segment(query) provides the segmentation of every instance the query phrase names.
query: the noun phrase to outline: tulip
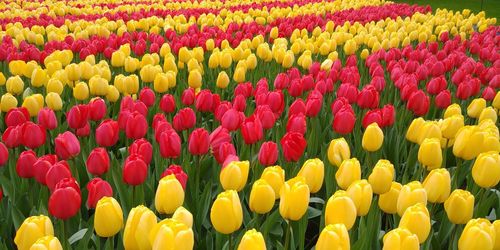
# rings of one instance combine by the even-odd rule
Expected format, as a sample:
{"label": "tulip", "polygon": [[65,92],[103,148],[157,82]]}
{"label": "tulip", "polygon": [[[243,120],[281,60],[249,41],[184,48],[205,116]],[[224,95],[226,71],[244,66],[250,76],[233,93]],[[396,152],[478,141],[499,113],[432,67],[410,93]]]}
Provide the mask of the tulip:
{"label": "tulip", "polygon": [[488,188],[496,186],[500,181],[500,156],[498,152],[490,151],[489,152],[481,153],[476,159],[472,168],[472,176],[476,184],[484,188]]}
{"label": "tulip", "polygon": [[133,250],[138,249],[151,249],[151,244],[149,241],[149,235],[153,227],[157,224],[157,220],[156,216],[153,212],[143,205],[139,205],[138,207],[132,208],[129,214],[126,222],[124,231],[123,236],[123,244],[125,249],[129,249]]}
{"label": "tulip", "polygon": [[445,89],[438,94],[435,99],[435,103],[436,107],[440,109],[444,109],[450,106],[451,102],[451,93],[449,90]]}
{"label": "tulip", "polygon": [[193,216],[188,210],[181,206],[177,208],[172,216],[172,219],[176,220],[191,228],[192,228],[193,222]]}
{"label": "tulip", "polygon": [[373,192],[380,195],[390,191],[395,174],[394,166],[390,161],[381,159],[376,164],[372,171],[372,172],[368,178],[368,181],[372,187]]}
{"label": "tulip", "polygon": [[249,170],[249,165],[250,167],[249,161],[234,161],[226,165],[222,169],[220,175],[220,181],[224,190],[232,190],[241,191],[245,186],[248,178]]}
{"label": "tulip", "polygon": [[384,135],[377,123],[371,123],[366,129],[363,135],[362,141],[362,145],[363,149],[368,150],[366,151],[373,152],[379,150],[382,145],[384,139]]}
{"label": "tulip", "polygon": [[12,110],[8,111],[5,117],[5,123],[7,127],[10,127],[20,125],[30,120],[30,116],[28,110],[24,107],[19,107],[21,108],[10,109]]}
{"label": "tulip", "polygon": [[89,95],[89,89],[87,84],[83,82],[80,82],[76,84],[73,89],[73,97],[78,100],[82,101],[88,99]]}
{"label": "tulip", "polygon": [[349,231],[354,224],[356,220],[357,212],[356,206],[354,202],[348,194],[348,193],[342,190],[338,190],[329,198],[326,206],[325,213],[325,222],[327,225],[334,224],[343,224]]}
{"label": "tulip", "polygon": [[111,186],[109,183],[102,179],[97,177],[91,180],[87,183],[88,197],[86,204],[89,209],[91,208],[95,208],[97,204],[97,203],[101,198],[106,196],[108,197],[112,197],[113,195],[113,191]]}
{"label": "tulip", "polygon": [[241,127],[241,133],[244,140],[245,144],[254,144],[263,138],[263,129],[262,124],[258,117],[256,116],[252,116],[247,118],[242,122]]}
{"label": "tulip", "polygon": [[69,111],[67,113],[67,118],[68,126],[73,129],[78,129],[83,127],[86,125],[89,118],[89,106],[87,105],[76,105],[72,107],[71,107]]}
{"label": "tulip", "polygon": [[397,201],[397,211],[400,216],[402,216],[407,208],[418,203],[427,204],[427,193],[420,182],[414,181],[403,186],[400,191]]}
{"label": "tulip", "polygon": [[4,144],[0,142],[0,167],[3,167],[7,162],[8,161],[9,153],[7,148]]}
{"label": "tulip", "polygon": [[72,158],[76,156],[80,153],[80,143],[76,136],[71,132],[69,131],[63,132],[65,133],[60,134],[56,137],[54,141],[55,145],[55,151],[59,158],[64,159],[68,159]]}
{"label": "tulip", "polygon": [[359,161],[355,158],[351,158],[353,159],[344,160],[338,169],[335,175],[335,178],[339,187],[344,190],[346,190],[353,182],[361,179],[361,167]]}
{"label": "tulip", "polygon": [[106,114],[107,110],[106,104],[103,99],[99,98],[96,98],[91,100],[88,106],[89,106],[89,119],[93,121],[98,121],[103,119]]}
{"label": "tulip", "polygon": [[56,163],[49,167],[45,175],[45,182],[50,191],[53,192],[57,183],[61,180],[65,178],[70,178],[72,177],[71,172],[69,168],[69,166],[65,161],[61,161]]}
{"label": "tulip", "polygon": [[238,246],[237,250],[266,250],[266,244],[262,235],[262,234],[254,229],[253,229],[246,231],[241,240]]}
{"label": "tulip", "polygon": [[129,155],[131,155],[136,154],[141,156],[146,164],[149,164],[151,161],[153,152],[153,148],[150,142],[143,138],[135,141],[130,145],[128,149]]}
{"label": "tulip", "polygon": [[125,130],[127,138],[134,139],[134,140],[142,138],[146,135],[148,127],[148,124],[146,119],[145,116],[140,113],[136,111],[135,111],[127,118],[126,123]]}
{"label": "tulip", "polygon": [[418,90],[418,91],[413,92],[409,98],[407,104],[407,109],[411,111],[416,115],[418,116],[422,116],[426,114],[429,110],[430,102],[429,96],[426,95],[422,90]]}
{"label": "tulip", "polygon": [[58,124],[56,116],[53,110],[52,110],[48,108],[45,108],[40,110],[38,115],[37,118],[37,123],[45,128],[45,129],[52,130],[56,128]]}
{"label": "tulip", "polygon": [[285,134],[280,141],[282,148],[284,157],[287,162],[293,161],[294,162],[298,161],[301,158],[306,146],[307,146],[307,142],[302,134],[295,132],[291,132]]}
{"label": "tulip", "polygon": [[285,182],[280,191],[280,199],[279,210],[282,217],[287,220],[298,221],[306,212],[308,207],[310,195],[309,189],[307,185],[304,177],[299,176],[289,180]]}
{"label": "tulip", "polygon": [[16,107],[17,107],[18,103],[17,99],[11,94],[9,93],[4,93],[6,94],[2,95],[0,102],[1,111],[3,112],[7,112]]}
{"label": "tulip", "polygon": [[261,179],[265,180],[272,187],[274,191],[275,197],[277,200],[280,196],[280,190],[284,183],[285,179],[285,171],[279,166],[272,166],[270,167],[266,167],[263,172],[261,176]]}
{"label": "tulip", "polygon": [[323,183],[324,177],[324,165],[323,163],[320,159],[316,158],[314,159],[310,159],[304,162],[304,163],[297,176],[303,176],[305,179],[311,193],[315,193],[319,191],[321,188]]}
{"label": "tulip", "polygon": [[372,199],[373,193],[371,186],[368,181],[363,179],[364,180],[357,180],[352,183],[348,188],[346,192],[353,201],[356,206],[358,216],[365,216],[368,212],[370,208]]}
{"label": "tulip", "polygon": [[447,107],[443,115],[444,120],[445,119],[449,117],[451,117],[455,115],[462,115],[461,110],[461,108],[459,104],[454,103]]}
{"label": "tulip", "polygon": [[209,147],[209,132],[202,128],[198,128],[198,129],[193,130],[189,137],[188,150],[192,155],[202,155],[208,153]]}
{"label": "tulip", "polygon": [[474,197],[469,191],[459,189],[455,189],[451,194],[446,200],[444,204],[444,207],[449,220],[455,224],[465,224],[471,219],[472,219],[474,207]]}
{"label": "tulip", "polygon": [[405,228],[416,235],[417,235],[420,243],[423,243],[427,238],[430,232],[431,227],[431,223],[429,213],[424,203],[418,203],[411,206],[406,209],[400,221],[399,226],[401,228]]}
{"label": "tulip", "polygon": [[164,94],[166,95],[163,95],[160,101],[160,103],[159,105],[161,110],[166,113],[172,113],[174,112],[176,107],[175,100],[173,96],[169,94]]}
{"label": "tulip", "polygon": [[458,242],[458,250],[475,249],[494,249],[496,237],[495,227],[486,219],[481,218],[479,219],[475,219],[469,220],[463,230]]}
{"label": "tulip", "polygon": [[346,141],[345,138],[341,137],[343,138],[338,138],[331,141],[329,145],[327,153],[328,159],[331,164],[336,166],[339,167],[342,163],[345,160],[349,159],[351,154],[350,155],[350,150],[349,146]]}
{"label": "tulip", "polygon": [[114,145],[118,142],[119,136],[119,131],[118,122],[115,121],[110,119],[105,119],[107,120],[102,121],[100,125],[96,128],[95,135],[96,142],[99,146],[104,147],[110,147]]}
{"label": "tulip", "polygon": [[218,195],[211,208],[210,217],[211,222],[216,231],[223,234],[230,234],[236,231],[241,227],[243,220],[243,213],[240,201],[238,194],[235,190],[228,190],[218,194]]}
{"label": "tulip", "polygon": [[38,115],[39,111],[43,108],[43,98],[40,100],[42,100],[41,104],[37,99],[39,99],[34,95],[33,95],[25,98],[22,104],[22,107],[25,107],[29,112],[30,116],[33,116],[31,117]]}
{"label": "tulip", "polygon": [[118,202],[112,197],[102,197],[98,202],[96,206],[94,221],[94,228],[97,235],[101,237],[112,237],[120,231],[123,226],[123,213],[121,208]]}
{"label": "tulip", "polygon": [[500,241],[497,239],[500,239],[500,220],[498,219],[493,222],[493,227],[494,225],[496,235],[495,238],[495,244],[493,249],[498,250],[496,249],[500,249]]}
{"label": "tulip", "polygon": [[126,184],[130,185],[135,186],[139,185],[143,183],[147,177],[147,165],[141,157],[137,155],[132,155],[126,158],[123,169],[123,180]]}
{"label": "tulip", "polygon": [[267,183],[267,181],[263,179],[258,179],[260,180],[255,181],[253,185],[250,193],[249,204],[250,210],[259,214],[264,214],[269,212],[273,208],[275,201],[275,194],[273,189],[271,185]]}
{"label": "tulip", "polygon": [[420,249],[419,240],[417,236],[407,229],[403,228],[397,228],[390,231],[384,235],[383,240],[383,250],[394,250],[399,249],[416,250]]}
{"label": "tulip", "polygon": [[30,178],[34,177],[34,165],[37,160],[37,157],[35,152],[31,150],[28,150],[21,152],[19,156],[17,156],[16,169],[17,174],[22,178]]}
{"label": "tulip", "polygon": [[33,250],[58,250],[63,249],[61,244],[57,237],[51,236],[53,235],[48,235],[37,239],[33,245],[28,249]]}
{"label": "tulip", "polygon": [[158,212],[162,214],[173,214],[175,210],[183,204],[185,195],[184,190],[180,182],[176,179],[175,175],[170,175],[163,177],[160,181],[156,191],[155,200],[155,207]]}
{"label": "tulip", "polygon": [[51,194],[48,203],[48,209],[50,214],[59,219],[65,220],[70,218],[76,215],[80,209],[81,201],[81,196],[80,191],[78,185],[74,179],[70,178],[65,178],[58,183],[55,187],[55,191]]}
{"label": "tulip", "polygon": [[28,250],[37,240],[37,239],[41,238],[45,236],[54,236],[54,231],[53,226],[50,218],[44,215],[38,216],[33,216],[26,218],[18,229],[14,238],[14,242],[19,250]]}
{"label": "tulip", "polygon": [[271,141],[267,141],[269,142],[265,142],[262,144],[258,154],[258,159],[261,165],[268,166],[270,166],[277,162],[278,156],[278,148],[277,144]]}
{"label": "tulip", "polygon": [[496,122],[498,117],[497,112],[492,108],[494,107],[488,107],[482,110],[478,119],[478,123],[480,123],[485,120],[489,119],[493,121],[494,122]]}
{"label": "tulip", "polygon": [[470,117],[475,118],[479,118],[479,117],[481,113],[486,107],[486,100],[482,98],[477,98],[472,101],[467,108],[467,115]]}
{"label": "tulip", "polygon": [[425,179],[423,183],[424,188],[427,193],[428,201],[434,203],[443,203],[449,197],[451,190],[451,180],[449,172],[446,169],[442,168],[440,169],[435,169],[430,172]]}
{"label": "tulip", "polygon": [[348,232],[346,226],[343,224],[329,224],[321,232],[316,245],[315,249],[322,250],[335,249],[350,250],[350,241]]}
{"label": "tulip", "polygon": [[425,120],[421,117],[414,119],[411,123],[407,131],[406,135],[406,139],[414,143],[417,143],[421,128],[422,128],[425,122]]}
{"label": "tulip", "polygon": [[433,170],[441,167],[443,159],[442,158],[441,143],[439,139],[435,138],[426,138],[422,143],[419,148],[418,153],[418,160],[421,164],[425,166],[428,171]]}
{"label": "tulip", "polygon": [[196,89],[201,87],[202,83],[202,78],[201,74],[199,70],[191,70],[193,71],[189,71],[188,80],[189,87]]}
{"label": "tulip", "polygon": [[109,156],[105,148],[94,148],[90,153],[87,159],[86,163],[87,171],[91,174],[99,176],[102,175],[107,172],[110,166],[110,161]]}
{"label": "tulip", "polygon": [[161,178],[162,178],[169,175],[175,175],[176,179],[179,181],[183,188],[185,190],[188,177],[187,175],[183,170],[181,166],[177,165],[171,165],[162,173]]}
{"label": "tulip", "polygon": [[216,86],[219,88],[223,89],[227,88],[228,85],[230,80],[229,77],[225,71],[220,71],[222,72],[219,72],[216,82]]}
{"label": "tulip", "polygon": [[440,124],[442,136],[449,140],[455,138],[455,136],[460,129],[464,126],[464,117],[461,115],[455,115],[451,116],[448,116],[450,117],[444,119],[442,123]]}
{"label": "tulip", "polygon": [[23,92],[24,88],[24,83],[22,79],[18,76],[12,76],[8,78],[6,82],[6,88],[7,92],[13,95],[17,95]]}
{"label": "tulip", "polygon": [[150,232],[149,239],[153,250],[168,249],[193,249],[194,245],[194,234],[191,228],[181,222],[171,219],[166,219],[153,226]]}
{"label": "tulip", "polygon": [[351,133],[354,127],[356,121],[356,117],[350,105],[348,105],[343,107],[335,114],[333,123],[333,127],[334,131],[342,135]]}
{"label": "tulip", "polygon": [[[23,124],[22,124],[19,131],[17,132],[20,132],[20,141],[21,139],[23,145],[29,148],[34,149],[39,147],[46,143],[46,130],[42,127],[38,125],[31,122],[27,122]],[[4,134],[4,135],[7,134],[7,129]],[[56,153],[57,151],[57,142],[56,144]]]}
{"label": "tulip", "polygon": [[33,165],[33,169],[35,180],[39,183],[43,185],[46,185],[46,176],[47,172],[53,164],[55,164],[57,160],[57,156],[55,155],[44,155],[37,159]]}

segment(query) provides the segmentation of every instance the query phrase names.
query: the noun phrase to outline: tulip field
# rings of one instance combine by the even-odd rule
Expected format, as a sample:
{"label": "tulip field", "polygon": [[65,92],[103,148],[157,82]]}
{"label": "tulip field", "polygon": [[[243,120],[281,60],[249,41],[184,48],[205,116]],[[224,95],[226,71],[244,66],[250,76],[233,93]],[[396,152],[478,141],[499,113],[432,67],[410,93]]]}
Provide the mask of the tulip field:
{"label": "tulip field", "polygon": [[0,4],[0,249],[38,250],[83,249],[169,250],[212,249],[235,250],[290,249],[481,250],[500,250],[500,138],[499,134],[500,94],[500,27],[487,12],[457,11],[379,0],[98,0],[92,1],[4,0]]}

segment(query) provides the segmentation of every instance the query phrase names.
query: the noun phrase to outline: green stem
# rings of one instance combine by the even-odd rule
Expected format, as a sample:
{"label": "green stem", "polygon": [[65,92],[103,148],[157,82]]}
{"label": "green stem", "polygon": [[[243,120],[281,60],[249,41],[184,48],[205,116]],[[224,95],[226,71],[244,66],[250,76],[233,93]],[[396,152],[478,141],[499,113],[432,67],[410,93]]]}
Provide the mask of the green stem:
{"label": "green stem", "polygon": [[233,235],[232,232],[229,236],[229,248],[227,249],[232,250],[233,248]]}
{"label": "green stem", "polygon": [[290,240],[291,228],[291,223],[287,221],[285,239],[285,243],[284,250],[289,250],[290,248],[290,244],[291,238]]}

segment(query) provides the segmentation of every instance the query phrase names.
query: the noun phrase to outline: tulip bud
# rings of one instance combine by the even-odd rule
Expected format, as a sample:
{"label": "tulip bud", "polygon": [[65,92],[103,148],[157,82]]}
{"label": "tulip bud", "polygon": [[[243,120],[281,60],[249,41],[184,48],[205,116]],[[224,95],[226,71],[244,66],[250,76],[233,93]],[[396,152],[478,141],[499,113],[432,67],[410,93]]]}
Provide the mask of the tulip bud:
{"label": "tulip bud", "polygon": [[351,198],[348,193],[342,190],[338,190],[329,198],[326,206],[325,213],[325,222],[327,225],[332,224],[342,224],[346,226],[347,230],[350,230],[354,224],[356,220],[357,213],[356,206]]}
{"label": "tulip bud", "polygon": [[416,250],[420,249],[419,241],[418,237],[407,229],[403,228],[397,228],[390,231],[384,235],[383,240],[383,250],[405,249],[406,250]]}
{"label": "tulip bud", "polygon": [[476,159],[472,168],[472,176],[476,184],[484,188],[488,188],[496,186],[500,181],[500,156],[498,152],[490,151],[489,152],[481,153]]}
{"label": "tulip bud", "polygon": [[338,169],[335,175],[335,178],[337,182],[337,184],[341,189],[346,190],[353,182],[361,179],[361,167],[359,161],[355,158],[350,159],[344,160]]}
{"label": "tulip bud", "polygon": [[285,177],[285,171],[279,166],[273,166],[269,167],[266,167],[263,172],[261,176],[261,179],[265,180],[273,189],[275,194],[275,199],[278,199],[280,196],[280,190],[284,183]]}
{"label": "tulip bud", "polygon": [[451,180],[449,172],[443,168],[435,169],[430,172],[425,179],[423,183],[424,189],[426,190],[428,201],[432,203],[443,203],[449,197],[451,190]]}
{"label": "tulip bud", "polygon": [[483,121],[488,119],[494,121],[492,122],[496,123],[498,117],[497,112],[492,108],[494,107],[488,107],[482,110],[478,119],[478,123],[480,123]]}
{"label": "tulip bud", "polygon": [[382,130],[380,128],[377,123],[371,123],[366,129],[363,135],[362,142],[362,146],[366,151],[373,152],[379,150],[382,145],[384,139],[384,135]]}
{"label": "tulip bud", "polygon": [[221,171],[220,176],[220,181],[224,190],[229,190],[233,189],[237,191],[241,191],[245,186],[248,178],[249,170],[249,161],[233,161],[225,166]]}
{"label": "tulip bud", "polygon": [[427,203],[427,194],[421,183],[418,181],[413,181],[403,186],[400,191],[397,201],[397,211],[400,216],[402,216],[407,208],[418,203],[423,203],[425,206]]}
{"label": "tulip bud", "polygon": [[368,212],[370,208],[373,194],[371,185],[369,184],[367,180],[363,179],[364,180],[358,180],[352,183],[349,187],[346,192],[351,198],[356,206],[358,216],[365,216]]}
{"label": "tulip bud", "polygon": [[425,122],[425,120],[421,117],[414,119],[411,123],[407,131],[406,135],[406,139],[414,143],[417,143],[418,141],[419,136],[421,128],[422,128]]}
{"label": "tulip bud", "polygon": [[193,216],[188,210],[181,206],[177,208],[172,216],[172,219],[174,219],[178,221],[191,228],[192,228],[193,222]]}
{"label": "tulip bud", "polygon": [[181,222],[171,219],[166,219],[153,226],[150,232],[149,241],[152,246],[152,250],[171,249],[193,249],[194,245],[194,234],[191,228],[185,225]]}
{"label": "tulip bud", "polygon": [[456,133],[464,126],[464,117],[461,115],[454,115],[453,116],[449,116],[449,117],[444,119],[442,123],[440,124],[442,136],[449,140],[455,138]]}
{"label": "tulip bud", "polygon": [[58,250],[63,249],[61,244],[57,237],[51,236],[53,235],[47,235],[49,236],[44,236],[36,240],[36,242],[28,249],[33,250]]}
{"label": "tulip bud", "polygon": [[149,241],[149,235],[152,229],[157,223],[157,219],[155,214],[145,206],[141,205],[134,208],[132,208],[128,216],[125,227],[123,237],[123,244],[126,249],[151,249],[151,244]]}
{"label": "tulip bud", "polygon": [[440,168],[442,163],[442,157],[441,144],[440,139],[434,138],[426,138],[421,144],[418,151],[418,160],[428,171],[435,169]]}
{"label": "tulip bud", "polygon": [[184,200],[184,196],[185,196],[183,187],[174,175],[169,175],[162,178],[159,183],[156,193],[155,198],[155,207],[158,212],[164,214],[173,214],[175,210],[183,204]]}
{"label": "tulip bud", "polygon": [[112,197],[102,197],[98,202],[96,206],[94,222],[94,228],[98,236],[103,237],[112,237],[120,231],[123,226],[123,213],[121,208],[118,202]]}
{"label": "tulip bud", "polygon": [[190,87],[196,89],[201,87],[202,85],[202,77],[200,71],[196,69],[189,72],[188,79],[188,83]]}
{"label": "tulip bud", "polygon": [[76,215],[80,209],[81,203],[81,195],[79,187],[75,179],[71,178],[64,178],[57,183],[54,190],[50,196],[48,204],[48,209],[50,214],[59,219],[65,220],[70,218]]}
{"label": "tulip bud", "polygon": [[495,229],[495,235],[496,233],[495,240],[495,244],[493,249],[497,250],[500,249],[500,220],[498,219],[493,222],[493,225]]}
{"label": "tulip bud", "polygon": [[18,229],[14,238],[14,242],[19,250],[28,250],[37,240],[37,239],[41,238],[45,236],[54,236],[54,231],[52,223],[49,217],[42,215],[38,216],[33,216],[26,218]]}
{"label": "tulip bud", "polygon": [[280,191],[280,201],[279,210],[282,217],[288,220],[296,221],[300,219],[306,212],[308,207],[310,195],[309,189],[307,185],[304,177],[299,176],[289,180],[285,182]]}
{"label": "tulip bud", "polygon": [[479,219],[475,219],[469,220],[463,230],[458,242],[458,250],[475,249],[494,249],[495,242],[496,238],[495,227],[486,219],[481,218]]}
{"label": "tulip bud", "polygon": [[60,134],[56,137],[54,141],[55,145],[55,151],[59,158],[64,160],[72,158],[76,156],[80,153],[80,143],[76,136],[71,132],[67,131],[61,134]]}
{"label": "tulip bud", "polygon": [[273,188],[264,179],[260,179],[255,181],[252,187],[250,195],[249,204],[250,210],[259,214],[264,214],[269,212],[272,208],[274,204],[275,200],[275,194]]}
{"label": "tulip bud", "polygon": [[241,240],[238,246],[237,250],[266,250],[266,245],[263,237],[262,234],[254,229],[253,229],[246,231]]}
{"label": "tulip bud", "polygon": [[315,249],[319,250],[340,249],[350,249],[350,241],[348,232],[346,226],[343,224],[329,224],[321,232],[316,245]]}
{"label": "tulip bud", "polygon": [[350,158],[350,150],[349,146],[346,141],[345,138],[338,138],[333,140],[332,140],[329,145],[327,155],[328,155],[328,159],[331,164],[336,166],[339,167],[345,159],[346,160]]}
{"label": "tulip bud", "polygon": [[420,243],[423,243],[427,238],[430,232],[431,227],[431,223],[429,213],[425,204],[423,203],[418,203],[414,205],[407,208],[401,218],[399,225],[400,228],[405,228],[417,235]]}
{"label": "tulip bud", "polygon": [[210,217],[212,224],[217,232],[224,234],[230,234],[234,232],[240,228],[242,224],[243,220],[243,213],[240,201],[238,194],[235,190],[229,190],[219,193],[211,208]]}
{"label": "tulip bud", "polygon": [[227,88],[228,85],[230,80],[226,72],[225,71],[221,71],[218,75],[216,82],[216,86],[219,88],[223,89]]}
{"label": "tulip bud", "polygon": [[2,95],[0,102],[1,111],[3,112],[7,112],[14,108],[16,108],[18,103],[17,99],[11,94],[10,93],[6,93]]}
{"label": "tulip bud", "polygon": [[6,82],[6,88],[7,92],[13,94],[13,95],[17,95],[23,92],[24,88],[24,83],[22,79],[18,76],[12,76],[8,78]]}
{"label": "tulip bud", "polygon": [[477,98],[472,101],[467,108],[467,113],[469,117],[475,118],[479,118],[480,115],[484,108],[485,110],[486,106],[486,100],[482,98]]}
{"label": "tulip bud", "polygon": [[324,165],[322,161],[317,158],[313,159],[310,159],[304,162],[304,163],[297,176],[303,176],[305,179],[311,193],[315,193],[319,191],[321,188],[323,183],[324,177]]}
{"label": "tulip bud", "polygon": [[471,126],[465,126],[460,129],[457,133],[455,137],[455,141],[453,145],[453,154],[457,157],[459,157],[466,160],[470,160],[476,157],[481,151],[482,146],[485,140],[484,133],[478,132],[479,127]]}
{"label": "tulip bud", "polygon": [[390,161],[381,159],[377,162],[370,175],[368,181],[373,188],[373,192],[380,195],[390,191],[395,174],[394,166]]}
{"label": "tulip bud", "polygon": [[449,220],[455,224],[463,224],[467,223],[471,219],[472,219],[474,207],[474,197],[469,191],[459,189],[455,189],[451,194],[446,200],[444,204],[444,207]]}
{"label": "tulip bud", "polygon": [[443,115],[444,120],[445,119],[449,117],[451,117],[455,115],[462,115],[461,110],[461,108],[459,104],[454,103],[447,107]]}
{"label": "tulip bud", "polygon": [[269,142],[264,142],[261,146],[260,151],[259,149],[258,159],[261,165],[268,166],[275,164],[278,158],[278,147],[276,143],[271,141],[267,141]]}

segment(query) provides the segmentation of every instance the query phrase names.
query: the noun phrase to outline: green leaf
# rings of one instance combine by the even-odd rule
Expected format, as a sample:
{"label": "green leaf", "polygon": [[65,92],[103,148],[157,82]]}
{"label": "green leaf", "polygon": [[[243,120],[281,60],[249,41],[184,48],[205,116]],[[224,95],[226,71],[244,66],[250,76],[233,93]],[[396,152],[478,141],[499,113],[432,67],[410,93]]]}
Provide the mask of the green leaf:
{"label": "green leaf", "polygon": [[325,201],[322,199],[318,197],[314,197],[310,198],[310,203],[314,203],[325,204]]}
{"label": "green leaf", "polygon": [[70,244],[72,244],[80,240],[84,237],[88,230],[88,228],[83,228],[85,229],[82,229],[73,234],[68,240]]}
{"label": "green leaf", "polygon": [[320,216],[322,212],[321,210],[314,208],[309,206],[308,209],[307,213],[308,217],[308,219],[310,219]]}
{"label": "green leaf", "polygon": [[14,226],[16,229],[17,230],[23,222],[25,218],[25,217],[17,207],[9,201],[11,208],[11,215],[14,225]]}

